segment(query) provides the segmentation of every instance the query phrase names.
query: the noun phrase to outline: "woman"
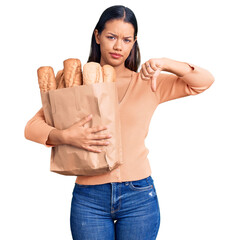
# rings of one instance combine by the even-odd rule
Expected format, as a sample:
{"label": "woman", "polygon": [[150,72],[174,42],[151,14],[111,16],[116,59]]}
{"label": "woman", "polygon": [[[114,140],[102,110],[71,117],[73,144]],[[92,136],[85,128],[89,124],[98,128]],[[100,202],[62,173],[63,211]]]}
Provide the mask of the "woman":
{"label": "woman", "polygon": [[[201,93],[211,86],[215,79],[210,72],[202,68],[188,63],[176,61],[168,58],[161,58],[151,59],[143,64],[141,70],[137,72],[140,62],[140,52],[137,40],[138,27],[134,13],[128,8],[121,5],[117,5],[108,8],[103,12],[93,32],[91,44],[91,50],[88,62],[93,61],[98,62],[101,66],[108,64],[114,67],[117,76],[116,83],[118,91],[122,134],[123,153],[124,163],[117,168],[105,174],[94,176],[77,176],[73,192],[70,223],[73,240],[94,239],[140,240],[138,239],[151,240],[156,239],[160,223],[160,214],[157,193],[151,175],[151,169],[147,156],[148,150],[143,144],[148,132],[149,123],[153,113],[159,104],[173,99]],[[42,108],[29,120],[25,128],[25,138],[43,144],[48,147],[64,144],[68,144],[82,148],[89,151],[100,152],[100,146],[107,145],[107,139],[112,137],[105,133],[100,135],[100,131],[105,130],[104,126],[89,128],[84,128],[84,124],[92,119],[88,116],[67,129],[59,130],[46,124]],[[165,70],[170,73],[160,73]]]}

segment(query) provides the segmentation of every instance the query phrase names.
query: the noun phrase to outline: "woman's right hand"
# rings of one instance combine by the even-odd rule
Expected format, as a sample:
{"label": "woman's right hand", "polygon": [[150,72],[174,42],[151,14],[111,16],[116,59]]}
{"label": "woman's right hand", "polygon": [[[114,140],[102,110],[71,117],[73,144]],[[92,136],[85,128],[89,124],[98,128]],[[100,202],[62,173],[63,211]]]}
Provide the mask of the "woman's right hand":
{"label": "woman's right hand", "polygon": [[66,144],[72,145],[90,151],[99,153],[100,151],[101,153],[101,149],[93,146],[102,146],[100,145],[106,146],[108,145],[107,140],[108,139],[112,137],[110,134],[99,134],[100,131],[105,130],[108,128],[105,126],[98,126],[90,128],[84,127],[84,124],[91,120],[93,116],[88,116],[83,118],[79,121],[68,128],[63,130],[65,138]]}

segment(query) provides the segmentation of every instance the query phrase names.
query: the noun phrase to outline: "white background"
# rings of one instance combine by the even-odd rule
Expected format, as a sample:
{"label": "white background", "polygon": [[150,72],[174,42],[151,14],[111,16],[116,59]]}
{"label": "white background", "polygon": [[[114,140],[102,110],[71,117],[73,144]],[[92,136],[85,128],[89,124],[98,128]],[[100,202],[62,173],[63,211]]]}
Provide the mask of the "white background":
{"label": "white background", "polygon": [[195,1],[190,0],[144,1],[58,1],[43,0],[39,1],[1,1],[0,8],[1,36],[0,40],[1,72],[1,172],[0,176],[1,192],[0,216],[1,220],[0,239],[23,239],[27,240],[54,239],[71,239],[70,224],[70,206],[75,177],[60,175],[49,171],[50,163],[50,148],[24,139],[24,129],[27,122],[41,108],[41,101],[37,78],[37,69],[41,66],[52,66],[55,72],[63,68],[63,60],[70,58],[79,58],[84,65],[89,57],[91,35],[101,14],[107,7],[118,4],[125,5],[133,10],[138,21],[138,41],[141,53],[141,64],[152,58],[168,57],[180,61],[186,61],[207,69],[214,75],[216,81],[209,89],[198,95],[172,100],[159,105],[152,118],[147,138],[145,142],[149,152],[149,158],[160,205],[161,223],[157,239],[164,240],[180,239],[187,240],[212,240],[239,239],[239,186],[239,167],[238,138],[239,134],[238,95],[238,53],[238,8],[235,1],[230,0],[226,1],[207,0]]}

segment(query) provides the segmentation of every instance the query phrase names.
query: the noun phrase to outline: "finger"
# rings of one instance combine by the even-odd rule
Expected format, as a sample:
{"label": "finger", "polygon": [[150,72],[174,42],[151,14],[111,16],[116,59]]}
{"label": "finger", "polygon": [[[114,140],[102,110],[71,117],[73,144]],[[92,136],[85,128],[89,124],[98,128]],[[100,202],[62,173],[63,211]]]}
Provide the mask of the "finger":
{"label": "finger", "polygon": [[88,146],[86,147],[85,148],[85,149],[93,152],[99,153],[103,150],[89,146]]}
{"label": "finger", "polygon": [[155,71],[156,71],[161,67],[157,64],[151,63],[150,67]]}
{"label": "finger", "polygon": [[143,64],[141,69],[142,71],[141,72],[144,78],[146,78],[150,77],[148,72],[146,68],[146,64]]}
{"label": "finger", "polygon": [[153,68],[152,68],[150,63],[147,62],[143,65],[145,65],[145,68],[149,76],[153,74],[155,73],[153,72],[155,72]]}
{"label": "finger", "polygon": [[157,78],[159,75],[161,71],[160,69],[157,69],[151,80],[151,87],[152,91],[154,91],[155,93],[156,89],[157,85],[156,87]]}
{"label": "finger", "polygon": [[105,146],[109,145],[110,142],[106,140],[100,140],[102,141],[96,140],[98,141],[95,140],[91,140],[93,141],[89,141],[90,146],[91,145],[99,146],[103,145],[101,146]]}
{"label": "finger", "polygon": [[154,93],[156,90],[156,78],[152,78],[151,81],[151,88]]}
{"label": "finger", "polygon": [[[152,66],[148,63],[146,62],[142,67],[142,71],[141,78],[144,80],[150,80],[154,74],[155,72],[155,70],[154,69],[157,69],[154,67],[154,68],[153,70]],[[143,72],[144,70],[145,72]],[[146,74],[144,73],[146,72]]]}
{"label": "finger", "polygon": [[[150,72],[152,71],[148,68],[150,68],[150,66],[148,63],[144,63],[146,64],[143,64],[141,69],[142,71],[142,75],[143,73],[144,77],[148,78],[146,77],[150,77]],[[146,68],[146,66],[149,66],[149,67]]]}
{"label": "finger", "polygon": [[100,131],[108,129],[107,128],[107,126],[96,126],[91,128],[90,128],[89,132],[91,133],[95,133]]}
{"label": "finger", "polygon": [[140,71],[140,75],[143,81],[144,80],[150,80],[150,77],[146,77],[144,73],[143,72],[143,64],[142,67]]}
{"label": "finger", "polygon": [[92,134],[90,137],[90,139],[99,140],[109,138],[113,137],[109,134]]}
{"label": "finger", "polygon": [[150,77],[145,77],[141,71],[140,75],[142,80],[148,80],[146,81],[150,80]]}

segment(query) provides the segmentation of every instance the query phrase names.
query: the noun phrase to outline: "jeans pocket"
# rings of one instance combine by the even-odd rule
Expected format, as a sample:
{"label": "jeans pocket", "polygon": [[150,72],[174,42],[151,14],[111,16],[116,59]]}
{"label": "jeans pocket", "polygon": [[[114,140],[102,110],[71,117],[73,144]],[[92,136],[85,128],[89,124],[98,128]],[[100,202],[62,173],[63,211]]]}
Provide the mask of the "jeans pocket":
{"label": "jeans pocket", "polygon": [[142,179],[134,181],[130,181],[129,184],[129,185],[132,190],[141,191],[145,190],[149,190],[153,188],[153,180],[151,176],[148,177],[143,179]]}

